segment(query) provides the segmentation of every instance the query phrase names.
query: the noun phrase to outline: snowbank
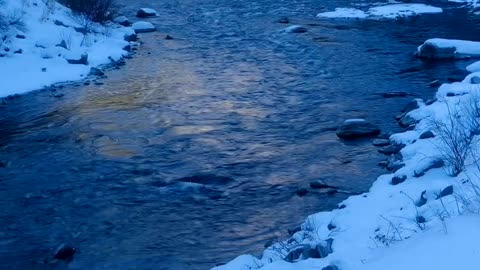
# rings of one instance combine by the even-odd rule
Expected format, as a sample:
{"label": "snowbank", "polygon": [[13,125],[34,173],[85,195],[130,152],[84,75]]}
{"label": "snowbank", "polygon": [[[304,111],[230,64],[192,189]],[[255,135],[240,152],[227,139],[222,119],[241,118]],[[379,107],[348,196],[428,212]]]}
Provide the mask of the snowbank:
{"label": "snowbank", "polygon": [[[420,101],[419,107],[406,114],[417,121],[415,129],[393,135],[389,138],[393,143],[405,145],[400,152],[404,166],[392,173],[380,176],[367,193],[349,198],[340,204],[338,209],[328,212],[322,212],[309,216],[299,231],[290,239],[267,248],[260,259],[245,254],[225,265],[213,268],[219,270],[256,269],[269,270],[300,270],[304,269],[341,270],[376,270],[433,269],[440,270],[463,269],[477,269],[479,262],[480,220],[480,166],[477,158],[480,148],[480,84],[472,83],[474,76],[480,77],[480,72],[469,75],[463,82],[442,85],[436,94],[437,101],[427,105]],[[456,152],[452,147],[452,139],[463,148],[467,147],[460,172],[455,170],[452,154]],[[433,136],[421,136],[429,131]]]}
{"label": "snowbank", "polygon": [[433,13],[440,13],[444,11],[440,8],[423,4],[392,4],[381,6],[373,7],[365,11],[359,9],[351,8],[336,8],[335,11],[320,13],[316,17],[331,18],[350,18],[365,19],[363,18],[372,19],[395,19],[401,17],[413,16],[422,14]]}
{"label": "snowbank", "polygon": [[[87,75],[92,67],[110,63],[120,59],[128,53],[123,49],[130,44],[124,40],[124,36],[134,33],[132,29],[113,24],[108,27],[92,24],[88,24],[80,18],[74,17],[69,9],[51,0],[49,5],[40,0],[29,0],[23,1],[7,0],[4,7],[0,12],[5,16],[14,16],[25,23],[12,27],[3,34],[9,38],[0,43],[0,71],[2,82],[0,89],[0,97],[28,92],[56,83],[82,79]],[[87,58],[88,64],[69,64],[69,62],[81,61],[82,55]],[[85,26],[89,27],[92,32],[85,34]]]}
{"label": "snowbank", "polygon": [[425,41],[422,45],[418,47],[418,54],[420,57],[431,58],[461,58],[480,57],[480,42],[469,41],[461,40],[455,40],[435,38]]}

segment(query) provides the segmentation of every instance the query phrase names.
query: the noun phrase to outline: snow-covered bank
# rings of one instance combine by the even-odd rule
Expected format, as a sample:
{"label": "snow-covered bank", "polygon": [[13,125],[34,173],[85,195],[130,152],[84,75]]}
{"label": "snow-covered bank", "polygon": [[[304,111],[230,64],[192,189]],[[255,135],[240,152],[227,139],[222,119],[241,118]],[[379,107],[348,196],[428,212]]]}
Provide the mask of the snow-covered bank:
{"label": "snow-covered bank", "polygon": [[[403,164],[393,172],[379,177],[368,193],[351,197],[340,204],[338,209],[311,215],[291,239],[273,245],[265,250],[261,258],[248,255],[242,255],[226,265],[214,268],[218,270],[249,269],[279,270],[320,269],[327,270],[434,269],[438,270],[465,269],[476,269],[480,261],[478,243],[480,239],[480,230],[476,229],[480,223],[480,165],[478,157],[480,152],[480,89],[480,80],[474,80],[480,73],[473,73],[461,82],[443,85],[437,90],[435,102],[419,102],[419,107],[406,114],[415,123],[410,130],[390,136],[390,141],[394,144],[404,146],[398,155],[390,157]],[[470,66],[469,70],[478,70],[479,63]]]}
{"label": "snow-covered bank", "polygon": [[5,6],[1,9],[0,14],[9,21],[15,20],[19,23],[12,23],[0,36],[4,37],[0,43],[0,69],[2,81],[0,88],[0,97],[28,92],[56,83],[77,80],[84,78],[88,75],[92,67],[111,63],[120,59],[126,55],[129,43],[124,36],[134,34],[133,29],[115,24],[104,26],[98,25],[87,21],[83,18],[74,16],[69,9],[53,1],[31,0],[22,1],[12,0],[5,0]]}
{"label": "snow-covered bank", "polygon": [[436,13],[440,13],[444,11],[440,8],[423,4],[392,4],[390,5],[378,6],[370,8],[366,11],[354,8],[337,8],[333,11],[320,13],[316,17],[323,18],[351,18],[364,19],[396,19],[396,18],[412,16],[423,14]]}

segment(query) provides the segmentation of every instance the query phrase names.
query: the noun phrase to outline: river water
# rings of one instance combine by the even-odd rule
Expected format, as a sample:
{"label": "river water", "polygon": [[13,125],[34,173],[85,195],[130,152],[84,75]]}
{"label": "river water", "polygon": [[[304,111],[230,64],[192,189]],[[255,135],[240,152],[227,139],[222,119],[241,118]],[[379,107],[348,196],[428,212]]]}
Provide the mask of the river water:
{"label": "river water", "polygon": [[[244,253],[260,254],[265,243],[287,237],[287,229],[297,227],[309,214],[332,209],[349,195],[345,193],[330,195],[312,191],[302,198],[294,193],[315,179],[323,179],[350,192],[365,192],[382,171],[376,164],[383,159],[369,141],[343,142],[335,136],[334,128],[347,118],[365,118],[380,125],[386,133],[400,131],[393,119],[412,98],[431,98],[436,90],[427,85],[436,78],[444,81],[470,62],[423,62],[411,56],[417,46],[430,37],[474,39],[480,35],[479,20],[464,10],[447,6],[444,15],[429,15],[395,21],[336,21],[315,19],[316,13],[351,4],[347,1],[279,0],[194,0],[124,1],[124,12],[132,15],[138,7],[147,6],[158,10],[161,16],[150,20],[158,26],[158,32],[141,35],[141,45],[133,59],[120,69],[108,72],[103,85],[72,84],[52,91],[37,91],[11,100],[0,106],[0,262],[1,269],[208,269]],[[61,244],[73,245],[78,251],[70,264],[50,263],[48,257]],[[283,31],[288,25],[275,22],[284,16],[308,28],[305,34],[290,34]],[[382,93],[399,91],[408,93],[408,97],[382,98]],[[191,181],[203,181],[204,185],[185,183]],[[164,40],[166,34],[171,35],[175,40]]]}

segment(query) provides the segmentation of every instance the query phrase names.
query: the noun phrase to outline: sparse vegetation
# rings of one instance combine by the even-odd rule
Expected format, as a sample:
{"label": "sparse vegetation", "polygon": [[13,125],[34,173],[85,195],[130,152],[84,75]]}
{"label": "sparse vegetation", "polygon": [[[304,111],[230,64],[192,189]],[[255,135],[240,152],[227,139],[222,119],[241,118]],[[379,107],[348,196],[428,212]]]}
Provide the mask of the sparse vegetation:
{"label": "sparse vegetation", "polygon": [[59,0],[60,3],[72,9],[76,13],[94,22],[103,23],[107,22],[112,20],[116,13],[117,8],[114,0]]}

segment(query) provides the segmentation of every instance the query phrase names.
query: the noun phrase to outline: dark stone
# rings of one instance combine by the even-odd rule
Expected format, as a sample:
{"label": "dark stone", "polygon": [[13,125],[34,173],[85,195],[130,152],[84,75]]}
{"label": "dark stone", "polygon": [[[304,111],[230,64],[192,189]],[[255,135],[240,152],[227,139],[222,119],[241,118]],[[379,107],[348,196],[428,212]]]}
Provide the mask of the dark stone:
{"label": "dark stone", "polygon": [[67,50],[68,50],[68,47],[65,40],[63,40],[58,44],[54,46],[59,47],[61,47]]}
{"label": "dark stone", "polygon": [[66,245],[63,245],[59,247],[55,253],[54,258],[58,260],[70,261],[74,259],[73,258],[76,252],[76,249],[70,246]]}
{"label": "dark stone", "polygon": [[80,58],[80,59],[76,60],[78,59],[66,59],[69,64],[77,64],[88,65],[88,55],[86,54],[82,54]]}
{"label": "dark stone", "polygon": [[379,149],[378,148],[378,152],[388,156],[396,154],[405,146],[403,145],[388,145],[390,146],[383,147]]}
{"label": "dark stone", "polygon": [[98,86],[104,85],[104,83],[102,82],[95,82],[94,84]]}
{"label": "dark stone", "polygon": [[363,137],[368,137],[375,136],[379,135],[381,131],[380,128],[366,121],[362,120],[363,121],[346,121],[336,132],[337,136],[343,139],[357,139]]}
{"label": "dark stone", "polygon": [[346,208],[346,205],[344,204],[341,204],[337,205],[338,210],[339,209],[343,209]]}
{"label": "dark stone", "polygon": [[392,186],[393,185],[397,185],[404,182],[407,178],[408,177],[404,175],[402,176],[394,176],[391,181]]}
{"label": "dark stone", "polygon": [[213,175],[209,174],[198,174],[200,175],[195,175],[181,178],[176,180],[176,182],[184,182],[195,183],[205,185],[223,185],[229,183],[233,181],[233,179],[229,177]]}
{"label": "dark stone", "polygon": [[454,194],[453,193],[453,186],[451,185],[449,186],[448,186],[441,191],[438,195],[436,199],[437,199],[437,200],[446,196]]}
{"label": "dark stone", "polygon": [[308,191],[307,189],[303,188],[302,188],[298,190],[297,189],[296,194],[297,196],[302,197],[306,195],[307,195]]}
{"label": "dark stone", "polygon": [[376,139],[371,143],[375,146],[379,146],[378,147],[390,145],[390,141],[387,139]]}
{"label": "dark stone", "polygon": [[425,217],[418,215],[416,217],[416,222],[422,224],[420,223],[425,223],[426,221]]}
{"label": "dark stone", "polygon": [[402,112],[407,113],[414,110],[419,108],[419,105],[417,100],[415,99],[411,101],[406,105],[405,106],[402,111]]}
{"label": "dark stone", "polygon": [[137,34],[127,34],[124,36],[124,40],[128,42],[133,42],[137,40]]}
{"label": "dark stone", "polygon": [[389,162],[387,161],[380,161],[378,164],[378,166],[383,167],[387,168],[386,167],[388,166]]}
{"label": "dark stone", "polygon": [[132,48],[131,45],[127,45],[122,48],[124,51],[130,52]]}
{"label": "dark stone", "polygon": [[419,138],[422,139],[427,139],[435,137],[436,136],[432,133],[434,132],[429,131],[425,131],[427,132],[422,133]]}
{"label": "dark stone", "polygon": [[172,36],[168,35],[166,35],[165,39],[168,40],[173,40],[174,38]]}
{"label": "dark stone", "polygon": [[103,76],[104,74],[105,73],[101,70],[97,68],[93,67],[90,70],[90,71],[89,75],[92,76]]}
{"label": "dark stone", "polygon": [[310,183],[310,187],[314,189],[322,189],[331,188],[336,189],[338,188],[330,185],[329,185],[322,180],[315,180]]}
{"label": "dark stone", "polygon": [[301,255],[302,255],[304,251],[304,249],[303,245],[292,250],[290,250],[288,254],[284,258],[285,261],[292,263],[299,259]]}
{"label": "dark stone", "polygon": [[299,226],[297,227],[296,227],[292,229],[288,229],[287,231],[290,236],[292,236],[296,233],[300,231],[301,231],[301,227]]}
{"label": "dark stone", "polygon": [[407,115],[403,117],[402,117],[399,122],[399,125],[404,128],[409,128],[407,127],[415,126],[417,122],[415,119]]}
{"label": "dark stone", "polygon": [[439,80],[435,80],[431,82],[428,84],[428,86],[433,87],[438,87],[442,84],[441,83]]}
{"label": "dark stone", "polygon": [[336,266],[334,265],[330,265],[321,269],[324,270],[338,270],[340,269]]}
{"label": "dark stone", "polygon": [[451,97],[455,96],[455,93],[450,92],[446,94],[447,97]]}
{"label": "dark stone", "polygon": [[427,199],[424,197],[426,193],[426,191],[423,191],[421,194],[420,198],[415,202],[415,205],[418,207],[420,207],[426,204],[427,203]]}
{"label": "dark stone", "polygon": [[327,229],[331,231],[332,230],[336,229],[336,226],[330,222],[327,226]]}
{"label": "dark stone", "polygon": [[471,84],[480,84],[480,77],[476,76],[473,76],[470,80]]}
{"label": "dark stone", "polygon": [[127,17],[123,16],[121,16],[114,19],[115,24],[116,23],[118,23],[118,24],[126,27],[131,26],[131,24]]}
{"label": "dark stone", "polygon": [[56,20],[55,19],[54,24],[59,26],[68,27],[67,25],[66,25],[62,22],[58,20]]}
{"label": "dark stone", "polygon": [[290,23],[289,19],[285,17],[281,18],[276,21],[277,23],[286,24]]}
{"label": "dark stone", "polygon": [[315,248],[313,248],[309,245],[305,245],[303,251],[302,255],[302,259],[305,260],[310,258],[314,258],[317,259],[322,258],[317,249]]}
{"label": "dark stone", "polygon": [[456,49],[455,47],[451,47],[441,48],[436,46],[436,45],[429,43],[424,43],[426,44],[421,45],[418,52],[417,51],[417,56],[421,58],[432,59],[448,59],[455,58]]}
{"label": "dark stone", "polygon": [[21,34],[17,34],[16,37],[18,39],[26,39],[26,36]]}
{"label": "dark stone", "polygon": [[321,256],[318,258],[324,258],[326,257],[333,252],[332,245],[334,240],[332,238],[328,238],[330,239],[325,240],[325,243],[318,244],[315,249],[319,252],[317,253]]}
{"label": "dark stone", "polygon": [[42,68],[41,70],[42,72],[46,72],[47,70],[47,68]]}
{"label": "dark stone", "polygon": [[21,49],[17,49],[19,50],[14,51],[14,54],[22,54],[23,52],[23,50]]}
{"label": "dark stone", "polygon": [[147,18],[156,17],[158,16],[156,12],[150,12],[147,10],[143,8],[137,11],[136,17],[141,18]]}

